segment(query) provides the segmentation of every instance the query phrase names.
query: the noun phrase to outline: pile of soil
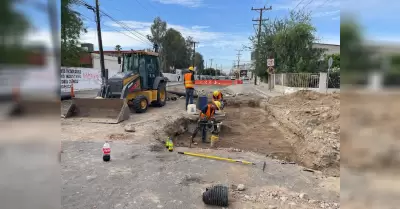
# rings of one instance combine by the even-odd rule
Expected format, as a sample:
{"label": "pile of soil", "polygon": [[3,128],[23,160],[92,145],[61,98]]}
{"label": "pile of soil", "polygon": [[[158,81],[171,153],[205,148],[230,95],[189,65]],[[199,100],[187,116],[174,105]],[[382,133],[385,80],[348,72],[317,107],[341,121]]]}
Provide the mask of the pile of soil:
{"label": "pile of soil", "polygon": [[294,145],[297,154],[305,166],[324,171],[330,175],[339,176],[340,168],[340,126],[339,122],[340,112],[340,93],[326,94],[322,94],[317,92],[304,90],[283,96],[271,98],[266,107],[281,123],[288,128],[300,138]]}

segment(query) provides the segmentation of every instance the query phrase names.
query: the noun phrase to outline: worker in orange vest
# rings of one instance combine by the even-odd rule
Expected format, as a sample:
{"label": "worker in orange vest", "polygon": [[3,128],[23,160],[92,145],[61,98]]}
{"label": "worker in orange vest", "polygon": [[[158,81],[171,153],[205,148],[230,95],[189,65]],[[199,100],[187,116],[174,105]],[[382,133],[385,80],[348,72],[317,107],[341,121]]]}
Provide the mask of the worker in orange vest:
{"label": "worker in orange vest", "polygon": [[221,109],[223,109],[225,107],[226,103],[226,102],[223,98],[223,94],[219,91],[217,90],[213,92],[212,102],[213,101],[219,101],[221,104]]}
{"label": "worker in orange vest", "polygon": [[202,108],[201,110],[199,124],[200,122],[199,126],[202,131],[202,141],[203,143],[207,143],[206,139],[207,123],[212,120],[214,120],[215,111],[221,109],[221,103],[218,101],[213,101]]}
{"label": "worker in orange vest", "polygon": [[187,109],[188,104],[193,104],[194,91],[195,79],[194,74],[194,70],[193,66],[190,66],[189,68],[189,72],[186,72],[184,75],[184,84],[186,91],[186,111]]}

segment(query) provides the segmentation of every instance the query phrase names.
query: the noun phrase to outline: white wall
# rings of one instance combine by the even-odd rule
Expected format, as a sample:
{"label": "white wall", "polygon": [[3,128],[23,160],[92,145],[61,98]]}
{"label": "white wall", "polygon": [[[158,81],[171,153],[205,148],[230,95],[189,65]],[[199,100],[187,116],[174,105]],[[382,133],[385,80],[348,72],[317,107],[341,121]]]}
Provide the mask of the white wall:
{"label": "white wall", "polygon": [[[73,83],[74,91],[82,91],[86,90],[99,89],[101,85],[101,73],[100,69],[88,68],[65,67],[61,67],[60,76],[61,74],[61,92],[70,92],[72,81]],[[178,74],[163,73],[164,76],[168,78],[170,82],[178,82]],[[120,72],[117,70],[113,70],[109,69],[109,78],[116,74],[114,73]],[[182,81],[184,77],[180,76],[180,81]]]}
{"label": "white wall", "polygon": [[[115,57],[104,55],[105,64],[105,68],[109,70],[109,75],[111,78],[111,72],[117,72],[121,70],[121,66],[122,65],[118,64],[118,59],[119,58]],[[100,60],[100,55],[95,53],[92,53],[91,56],[92,56],[93,68],[96,69],[101,69]]]}

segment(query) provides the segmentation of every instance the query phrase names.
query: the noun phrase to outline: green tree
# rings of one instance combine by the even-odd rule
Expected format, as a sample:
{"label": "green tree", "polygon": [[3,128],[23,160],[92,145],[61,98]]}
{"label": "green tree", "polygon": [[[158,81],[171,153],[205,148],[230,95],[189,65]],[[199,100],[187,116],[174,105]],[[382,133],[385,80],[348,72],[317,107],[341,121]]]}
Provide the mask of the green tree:
{"label": "green tree", "polygon": [[203,70],[204,70],[204,60],[202,54],[198,52],[196,52],[195,55],[195,66],[199,72]]}
{"label": "green tree", "polygon": [[312,24],[310,14],[299,11],[301,12],[291,12],[289,17],[279,18],[265,22],[261,35],[261,39],[259,45],[256,36],[250,37],[250,39],[253,43],[253,49],[261,55],[255,57],[256,71],[257,76],[267,77],[266,68],[267,70],[267,59],[273,57],[275,60],[275,67],[277,72],[317,72],[324,50],[312,47],[317,40],[314,34],[316,30]]}
{"label": "green tree", "polygon": [[120,45],[116,45],[115,48],[116,51],[120,52],[122,49],[122,47]]}
{"label": "green tree", "polygon": [[[170,72],[170,69],[183,69],[188,67],[192,64],[192,59],[193,51],[191,41],[194,39],[190,36],[185,39],[179,31],[173,28],[167,28],[167,23],[160,18],[156,17],[153,22],[151,29],[151,35],[146,37],[154,44],[158,44],[160,51],[160,56],[162,59],[162,65],[165,72]],[[204,69],[204,61],[202,56],[200,53],[196,53],[195,60],[195,66],[200,70]]]}
{"label": "green tree", "polygon": [[203,70],[201,74],[202,75],[206,75],[215,76],[216,74],[216,70],[213,68],[207,68]]}
{"label": "green tree", "polygon": [[193,51],[193,46],[192,42],[194,41],[193,38],[194,37],[188,36],[185,41],[186,43],[186,49],[188,56],[189,61],[188,62],[190,66],[192,65],[193,61],[193,55],[194,49]]}
{"label": "green tree", "polygon": [[188,57],[185,43],[185,39],[182,36],[180,32],[172,28],[169,28],[166,33],[163,42],[162,46],[163,45],[166,61],[168,67],[172,67],[180,69],[185,68],[188,66]]}
{"label": "green tree", "polygon": [[79,44],[79,40],[82,33],[86,33],[87,31],[82,21],[80,13],[79,13],[72,8],[78,4],[75,0],[62,0],[61,3],[61,65],[64,66],[71,66],[69,67],[79,66],[80,55],[83,51]]}
{"label": "green tree", "polygon": [[24,54],[28,52],[23,45],[24,36],[30,28],[30,23],[22,13],[17,11],[16,4],[20,1],[14,0],[8,0],[4,1],[0,1],[0,12],[2,16],[0,19],[0,63],[7,64],[20,64],[26,62]]}
{"label": "green tree", "polygon": [[151,31],[151,35],[147,35],[148,40],[154,44],[157,44],[158,46],[159,57],[161,64],[162,70],[163,68],[165,73],[168,69],[169,69],[165,60],[166,59],[165,56],[166,56],[163,52],[163,40],[167,30],[167,23],[160,18],[161,17],[157,17],[153,20],[153,24],[152,24],[150,29]]}
{"label": "green tree", "polygon": [[325,53],[323,61],[320,62],[320,64],[319,71],[324,72],[326,72],[328,67],[329,58],[332,57],[333,61],[332,67],[330,68],[340,68],[340,54],[334,54],[330,55]]}

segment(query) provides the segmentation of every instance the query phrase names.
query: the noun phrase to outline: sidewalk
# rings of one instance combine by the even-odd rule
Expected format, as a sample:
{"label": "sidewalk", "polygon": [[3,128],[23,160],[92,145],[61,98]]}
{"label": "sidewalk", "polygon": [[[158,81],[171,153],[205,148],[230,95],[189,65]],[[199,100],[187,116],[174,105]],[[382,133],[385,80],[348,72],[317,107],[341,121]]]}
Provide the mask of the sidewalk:
{"label": "sidewalk", "polygon": [[268,90],[268,84],[264,83],[262,83],[256,86],[253,85],[253,87],[261,96],[268,97],[282,96],[283,94],[273,89],[272,90]]}

